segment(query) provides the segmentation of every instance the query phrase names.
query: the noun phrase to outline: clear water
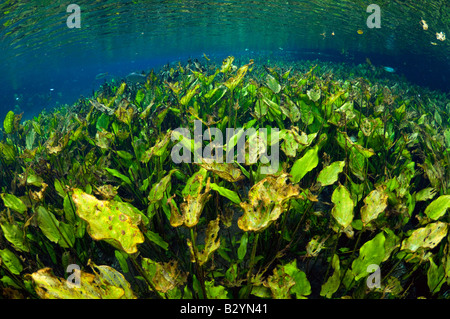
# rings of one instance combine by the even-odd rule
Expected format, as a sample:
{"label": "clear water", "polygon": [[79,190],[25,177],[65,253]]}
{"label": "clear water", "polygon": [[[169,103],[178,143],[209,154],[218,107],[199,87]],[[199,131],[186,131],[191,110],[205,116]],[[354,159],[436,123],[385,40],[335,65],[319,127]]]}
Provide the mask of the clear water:
{"label": "clear water", "polygon": [[[29,118],[42,110],[64,103],[71,104],[83,95],[88,96],[108,78],[125,76],[131,72],[157,68],[167,63],[192,58],[199,58],[204,54],[219,58],[231,55],[248,57],[266,55],[270,58],[313,59],[365,63],[368,57],[374,65],[386,66],[407,77],[411,82],[445,92],[450,92],[450,40],[440,41],[435,34],[442,32],[450,37],[450,0],[418,1],[409,0],[357,1],[232,0],[224,1],[176,0],[95,1],[73,0],[81,9],[81,28],[68,28],[66,21],[72,12],[67,12],[69,2],[44,0],[16,1],[0,1],[0,118],[10,109],[25,111],[24,118]],[[371,13],[366,12],[370,3],[379,4],[381,11],[381,28],[368,29],[367,20]],[[424,30],[420,22],[423,18],[428,24],[428,30]]]}

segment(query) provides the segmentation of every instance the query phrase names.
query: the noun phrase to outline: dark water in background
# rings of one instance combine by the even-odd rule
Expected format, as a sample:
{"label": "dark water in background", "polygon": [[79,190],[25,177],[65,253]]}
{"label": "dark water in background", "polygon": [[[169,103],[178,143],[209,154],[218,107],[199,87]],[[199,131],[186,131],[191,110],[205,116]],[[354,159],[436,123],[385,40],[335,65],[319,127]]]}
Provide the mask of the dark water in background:
{"label": "dark water in background", "polygon": [[[17,105],[25,113],[24,118],[30,118],[44,108],[48,109],[60,103],[74,103],[81,95],[88,96],[108,78],[96,79],[96,75],[107,72],[109,76],[123,77],[131,72],[157,68],[169,62],[201,57],[203,53],[220,59],[229,55],[239,56],[266,55],[273,59],[288,57],[292,59],[316,59],[365,63],[366,57],[370,58],[373,64],[393,67],[415,84],[450,93],[450,39],[440,41],[436,39],[436,32],[444,32],[450,38],[450,0],[421,1],[405,0],[336,1],[322,0],[297,1],[291,0],[238,0],[218,1],[183,0],[87,1],[82,0],[62,1],[37,0],[33,1],[0,1],[0,119]],[[81,29],[69,29],[66,24],[69,14],[65,11],[71,2],[81,6]],[[365,23],[369,15],[366,10],[371,3],[381,6],[381,29],[369,29]],[[422,18],[428,23],[429,28],[426,32],[419,23]]]}

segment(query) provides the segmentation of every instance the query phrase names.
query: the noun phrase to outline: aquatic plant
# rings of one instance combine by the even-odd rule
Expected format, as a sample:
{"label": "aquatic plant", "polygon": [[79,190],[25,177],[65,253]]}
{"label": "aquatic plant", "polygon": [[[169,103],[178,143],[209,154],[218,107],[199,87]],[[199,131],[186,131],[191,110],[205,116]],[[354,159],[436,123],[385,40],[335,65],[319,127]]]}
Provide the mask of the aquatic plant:
{"label": "aquatic plant", "polygon": [[[9,112],[4,120],[0,148],[0,287],[4,298],[412,298],[445,298],[450,284],[448,229],[450,201],[450,103],[446,95],[410,85],[393,73],[382,79],[383,70],[370,65],[352,67],[315,61],[283,62],[268,66],[259,58],[237,65],[232,56],[215,66],[208,58],[206,65],[196,60],[149,72],[144,81],[105,84],[91,97],[23,122],[20,115]],[[193,131],[195,121],[199,121],[209,130],[216,127],[224,134],[227,128],[267,129],[266,134],[244,134],[242,129],[222,147],[234,161],[193,163],[187,162],[174,163],[171,154],[177,144],[193,152],[215,142],[212,136],[199,142],[181,135],[177,128]],[[264,174],[266,148],[259,148],[253,157],[238,162],[239,151],[234,149],[240,137],[247,152],[257,139],[267,139],[267,147],[278,144],[281,151],[279,164],[274,174]],[[366,280],[375,269],[380,269],[379,285],[369,285]],[[424,289],[418,282],[426,282],[429,289]]]}

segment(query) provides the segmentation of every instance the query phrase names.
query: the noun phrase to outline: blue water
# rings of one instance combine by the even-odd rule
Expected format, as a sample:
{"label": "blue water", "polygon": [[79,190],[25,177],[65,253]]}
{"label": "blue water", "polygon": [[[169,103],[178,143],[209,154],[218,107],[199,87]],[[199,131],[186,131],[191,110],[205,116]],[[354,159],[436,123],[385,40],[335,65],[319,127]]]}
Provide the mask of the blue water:
{"label": "blue water", "polygon": [[[71,104],[83,96],[87,97],[103,83],[113,77],[119,79],[132,72],[156,69],[168,63],[202,57],[203,53],[218,59],[231,55],[248,57],[266,55],[273,59],[316,59],[357,64],[365,62],[368,57],[374,65],[390,67],[413,83],[436,90],[450,92],[450,40],[438,41],[434,33],[443,32],[450,36],[450,10],[448,1],[389,1],[381,4],[382,24],[380,29],[368,29],[366,8],[370,3],[366,1],[304,1],[280,0],[201,1],[197,0],[173,1],[76,1],[81,9],[81,28],[69,29],[66,23],[70,13],[66,12],[69,2],[40,0],[42,1],[0,1],[0,75],[0,119],[7,111],[24,112],[24,118],[31,118],[44,109],[48,110],[64,103]],[[429,23],[429,30],[423,30],[419,22],[423,18]],[[100,73],[108,73],[104,78],[96,79]]]}

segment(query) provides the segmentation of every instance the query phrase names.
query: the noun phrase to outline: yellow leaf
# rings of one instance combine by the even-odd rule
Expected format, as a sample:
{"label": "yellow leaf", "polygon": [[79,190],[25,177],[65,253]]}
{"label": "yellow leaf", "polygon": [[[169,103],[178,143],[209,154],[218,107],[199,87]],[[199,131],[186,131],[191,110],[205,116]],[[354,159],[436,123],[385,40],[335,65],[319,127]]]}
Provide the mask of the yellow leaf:
{"label": "yellow leaf", "polygon": [[77,215],[88,223],[87,231],[94,240],[105,240],[116,248],[121,249],[129,254],[137,252],[137,245],[144,242],[144,237],[138,226],[141,221],[140,212],[129,203],[118,202],[113,200],[109,201],[102,201],[93,196],[86,193],[76,188],[73,193],[72,198],[76,206],[76,211]]}
{"label": "yellow leaf", "polygon": [[136,298],[129,287],[129,283],[124,279],[122,275],[113,269],[107,266],[99,266],[102,267],[108,267],[103,270],[108,270],[109,274],[114,274],[116,277],[121,278],[120,282],[127,285],[127,294],[125,294],[124,286],[117,287],[111,279],[103,275],[95,275],[78,270],[73,274],[79,274],[80,281],[79,286],[65,279],[54,276],[50,268],[43,268],[34,273],[29,275],[35,284],[35,290],[39,297],[43,299],[107,299]]}
{"label": "yellow leaf", "polygon": [[273,221],[277,220],[282,213],[287,209],[287,201],[294,198],[303,198],[300,194],[300,189],[296,184],[295,186],[287,184],[288,174],[284,173],[278,177],[268,176],[253,186],[249,192],[249,202],[241,202],[240,205],[244,212],[243,216],[238,219],[238,227],[245,231],[261,231],[268,227]]}

